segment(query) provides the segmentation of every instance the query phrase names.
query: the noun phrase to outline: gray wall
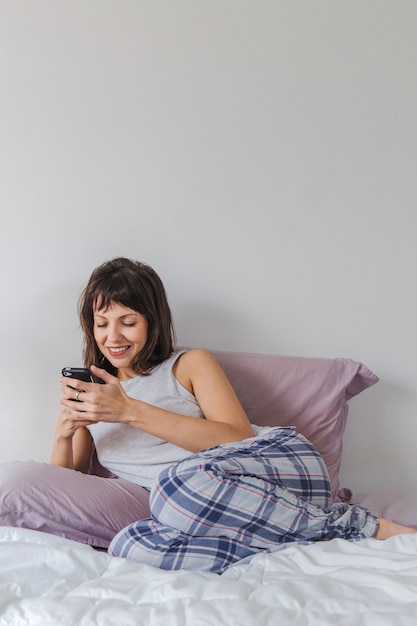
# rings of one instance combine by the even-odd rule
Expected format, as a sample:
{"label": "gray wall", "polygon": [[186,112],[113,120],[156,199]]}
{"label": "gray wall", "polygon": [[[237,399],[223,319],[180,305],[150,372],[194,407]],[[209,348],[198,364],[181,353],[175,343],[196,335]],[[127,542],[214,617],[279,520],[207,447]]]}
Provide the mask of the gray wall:
{"label": "gray wall", "polygon": [[58,376],[62,366],[80,364],[80,338],[75,303],[93,267],[116,255],[130,256],[151,263],[165,282],[177,324],[179,342],[212,348],[325,357],[345,356],[362,361],[382,378],[379,384],[352,402],[346,438],[342,483],[355,488],[415,488],[417,383],[416,212],[416,36],[417,4],[411,1],[249,0],[0,0],[0,63],[1,289],[0,414],[2,429],[0,459],[48,459],[59,403]]}

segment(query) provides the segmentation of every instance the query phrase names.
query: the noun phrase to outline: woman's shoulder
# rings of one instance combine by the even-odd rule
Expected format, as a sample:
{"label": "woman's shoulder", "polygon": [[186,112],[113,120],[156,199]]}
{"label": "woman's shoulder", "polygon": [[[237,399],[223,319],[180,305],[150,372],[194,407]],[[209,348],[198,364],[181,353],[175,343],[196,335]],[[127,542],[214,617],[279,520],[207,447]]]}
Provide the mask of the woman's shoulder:
{"label": "woman's shoulder", "polygon": [[191,377],[196,373],[206,371],[215,368],[219,368],[219,365],[213,355],[209,350],[202,348],[193,348],[185,351],[180,354],[175,362],[176,373],[180,372]]}
{"label": "woman's shoulder", "polygon": [[208,350],[200,348],[192,348],[181,353],[175,362],[174,362],[172,370],[175,377],[190,393],[194,393],[193,389],[195,380],[199,377],[207,375],[216,366],[216,362],[213,356]]}
{"label": "woman's shoulder", "polygon": [[191,348],[183,350],[178,353],[176,353],[183,363],[194,363],[192,364],[201,363],[216,362],[215,358],[209,350],[202,348]]}
{"label": "woman's shoulder", "polygon": [[190,367],[194,368],[195,367],[201,366],[210,362],[215,362],[213,355],[208,350],[201,348],[178,348],[171,353],[167,358],[156,365],[150,370],[150,376],[161,371],[168,371],[174,368],[177,369],[181,363],[181,368]]}

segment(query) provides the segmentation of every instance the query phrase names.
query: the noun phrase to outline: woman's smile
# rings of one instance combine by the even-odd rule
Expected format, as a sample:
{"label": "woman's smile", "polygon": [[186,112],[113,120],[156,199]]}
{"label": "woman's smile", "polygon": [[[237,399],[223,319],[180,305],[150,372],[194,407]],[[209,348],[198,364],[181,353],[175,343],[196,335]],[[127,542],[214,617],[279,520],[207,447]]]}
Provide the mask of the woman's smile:
{"label": "woman's smile", "polygon": [[130,348],[130,346],[124,346],[122,347],[109,347],[107,348],[109,352],[111,355],[116,357],[124,355]]}

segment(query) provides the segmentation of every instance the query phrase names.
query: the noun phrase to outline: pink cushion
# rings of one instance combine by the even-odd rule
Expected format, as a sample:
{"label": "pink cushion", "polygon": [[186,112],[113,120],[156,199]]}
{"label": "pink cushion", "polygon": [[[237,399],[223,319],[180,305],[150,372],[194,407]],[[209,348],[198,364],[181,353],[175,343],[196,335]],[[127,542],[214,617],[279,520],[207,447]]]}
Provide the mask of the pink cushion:
{"label": "pink cushion", "polygon": [[341,358],[332,359],[265,355],[216,351],[212,351],[225,372],[236,392],[251,422],[260,425],[293,426],[314,444],[325,461],[330,477],[333,499],[338,500],[339,482],[339,471],[343,446],[342,442],[348,411],[348,400],[362,391],[378,382],[378,377],[361,363],[349,359]]}

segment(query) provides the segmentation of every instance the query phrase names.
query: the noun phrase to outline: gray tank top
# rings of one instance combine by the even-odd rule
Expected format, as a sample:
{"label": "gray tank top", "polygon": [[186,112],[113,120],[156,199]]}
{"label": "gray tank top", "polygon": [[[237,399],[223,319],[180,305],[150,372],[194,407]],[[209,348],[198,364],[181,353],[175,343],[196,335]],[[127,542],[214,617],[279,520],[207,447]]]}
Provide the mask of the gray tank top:
{"label": "gray tank top", "polygon": [[[129,425],[123,424],[100,422],[89,427],[97,452],[100,463],[117,476],[150,489],[155,479],[164,468],[191,455],[191,452]],[[121,383],[127,395],[153,405],[181,414],[198,418],[205,418],[194,396],[178,382],[172,371],[174,363],[185,350],[173,354],[161,364],[155,367],[148,376],[137,376]]]}

